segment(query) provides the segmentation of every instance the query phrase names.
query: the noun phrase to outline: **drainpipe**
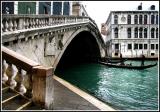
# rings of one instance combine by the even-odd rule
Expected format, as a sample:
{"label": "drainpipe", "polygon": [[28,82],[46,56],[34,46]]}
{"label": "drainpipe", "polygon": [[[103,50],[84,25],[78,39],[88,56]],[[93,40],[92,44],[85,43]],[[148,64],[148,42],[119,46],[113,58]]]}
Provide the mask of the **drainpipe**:
{"label": "drainpipe", "polygon": [[18,1],[15,1],[14,4],[14,14],[18,14]]}
{"label": "drainpipe", "polygon": [[52,16],[53,12],[53,1],[51,1],[51,7],[50,8],[52,9],[50,11],[52,12],[50,13]]}
{"label": "drainpipe", "polygon": [[36,15],[38,15],[39,11],[38,13],[39,9],[39,1],[36,1]]}

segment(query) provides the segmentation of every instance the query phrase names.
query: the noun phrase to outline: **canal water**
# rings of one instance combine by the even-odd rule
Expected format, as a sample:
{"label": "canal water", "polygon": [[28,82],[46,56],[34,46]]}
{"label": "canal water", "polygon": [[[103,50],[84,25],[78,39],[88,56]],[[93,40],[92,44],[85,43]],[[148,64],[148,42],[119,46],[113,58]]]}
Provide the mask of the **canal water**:
{"label": "canal water", "polygon": [[[87,63],[83,64],[77,65],[71,68],[67,68],[66,70],[61,71],[57,71],[56,75],[60,77],[74,85],[94,96],[116,109],[121,110],[157,110],[158,108],[158,77],[159,79],[158,72],[158,65],[154,67],[143,70],[135,70],[118,68],[114,68],[108,67],[104,65],[93,63]],[[128,61],[124,63],[132,63],[132,65],[139,65],[142,63],[139,61]],[[145,61],[145,64],[152,64],[157,62],[158,63],[157,61]]]}

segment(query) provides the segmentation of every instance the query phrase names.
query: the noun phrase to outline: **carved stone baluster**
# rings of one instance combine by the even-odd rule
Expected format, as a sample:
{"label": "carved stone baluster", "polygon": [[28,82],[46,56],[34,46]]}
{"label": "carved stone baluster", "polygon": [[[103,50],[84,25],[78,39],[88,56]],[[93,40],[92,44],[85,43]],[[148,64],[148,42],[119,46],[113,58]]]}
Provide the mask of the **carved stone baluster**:
{"label": "carved stone baluster", "polygon": [[29,28],[33,28],[32,27],[31,17],[29,20]]}
{"label": "carved stone baluster", "polygon": [[35,27],[38,28],[39,26],[38,20],[39,21],[40,20],[36,19],[35,23]]}
{"label": "carved stone baluster", "polygon": [[33,23],[32,27],[35,28],[35,19],[33,17],[32,22],[33,20],[32,24]]}
{"label": "carved stone baluster", "polygon": [[56,19],[53,19],[53,25],[56,25]]}
{"label": "carved stone baluster", "polygon": [[52,27],[53,23],[53,18],[51,18],[51,24],[50,24]]}
{"label": "carved stone baluster", "polygon": [[6,71],[6,73],[8,77],[8,81],[6,83],[12,88],[14,88],[16,85],[16,81],[13,79],[15,78],[14,74],[14,70],[12,66],[12,64],[7,62],[8,63],[8,67]]}
{"label": "carved stone baluster", "polygon": [[31,98],[32,96],[32,74],[29,72],[27,72],[24,76],[24,83],[23,83],[27,90],[26,94],[25,95]]}
{"label": "carved stone baluster", "polygon": [[45,26],[48,26],[48,23],[46,18],[45,21]]}
{"label": "carved stone baluster", "polygon": [[5,32],[9,31],[8,30],[8,22],[9,21],[5,20],[4,31]]}
{"label": "carved stone baluster", "polygon": [[43,25],[43,19],[40,19],[40,27],[44,26]]}
{"label": "carved stone baluster", "polygon": [[13,23],[13,31],[16,31],[17,29],[17,23],[16,18]]}
{"label": "carved stone baluster", "polygon": [[49,25],[49,19],[46,19],[47,25],[48,27]]}
{"label": "carved stone baluster", "polygon": [[29,27],[29,19],[26,19],[26,29],[30,28]]}
{"label": "carved stone baluster", "polygon": [[39,22],[40,22],[40,27],[44,26],[43,25],[43,22],[41,18]]}
{"label": "carved stone baluster", "polygon": [[43,28],[44,25],[43,18],[41,21],[41,25]]}
{"label": "carved stone baluster", "polygon": [[44,20],[42,18],[41,22],[43,28],[44,25]]}
{"label": "carved stone baluster", "polygon": [[57,25],[57,18],[55,18],[55,25]]}
{"label": "carved stone baluster", "polygon": [[18,68],[18,71],[16,77],[17,85],[15,89],[22,94],[26,93],[26,89],[23,84],[24,79],[24,75],[22,73],[22,69],[20,68]]}
{"label": "carved stone baluster", "polygon": [[39,27],[42,27],[42,19],[40,19],[39,22]]}
{"label": "carved stone baluster", "polygon": [[43,20],[43,26],[45,26],[45,17]]}
{"label": "carved stone baluster", "polygon": [[3,61],[2,65],[3,63],[2,70],[2,83],[5,83],[8,79],[8,77],[5,72],[6,72],[6,67],[4,63],[4,59]]}
{"label": "carved stone baluster", "polygon": [[11,19],[10,18],[9,23],[8,30],[10,31],[14,31],[13,30],[12,27],[13,29],[13,24]]}

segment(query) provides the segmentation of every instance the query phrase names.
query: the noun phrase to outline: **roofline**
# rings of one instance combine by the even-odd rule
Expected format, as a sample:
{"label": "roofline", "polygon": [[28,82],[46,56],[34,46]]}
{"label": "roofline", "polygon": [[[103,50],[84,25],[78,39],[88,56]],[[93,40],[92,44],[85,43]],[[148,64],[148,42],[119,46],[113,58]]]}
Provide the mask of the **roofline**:
{"label": "roofline", "polygon": [[145,12],[150,13],[154,13],[152,12],[157,13],[159,12],[156,10],[134,10],[132,11],[110,11],[107,21],[104,23],[107,24],[109,20],[112,13],[129,13],[127,12],[132,13],[130,12],[135,13],[139,12],[139,13],[143,12],[147,13]]}

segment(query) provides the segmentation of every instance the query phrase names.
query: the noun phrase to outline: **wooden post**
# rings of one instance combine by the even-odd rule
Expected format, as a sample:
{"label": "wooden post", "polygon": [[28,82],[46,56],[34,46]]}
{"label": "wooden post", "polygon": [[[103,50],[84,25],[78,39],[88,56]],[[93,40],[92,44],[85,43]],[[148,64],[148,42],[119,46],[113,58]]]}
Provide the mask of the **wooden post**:
{"label": "wooden post", "polygon": [[54,68],[45,68],[41,66],[36,66],[38,67],[33,68],[33,74],[32,79],[33,77],[32,82],[33,80],[32,85],[33,85],[32,90],[33,93],[31,94],[33,95],[32,98],[34,103],[38,105],[43,106],[41,107],[48,109],[53,107],[51,107],[53,102],[54,97],[53,99],[54,92],[53,94],[54,90],[53,92],[54,87],[53,82],[53,74],[52,76],[53,72],[52,73],[53,69]]}

